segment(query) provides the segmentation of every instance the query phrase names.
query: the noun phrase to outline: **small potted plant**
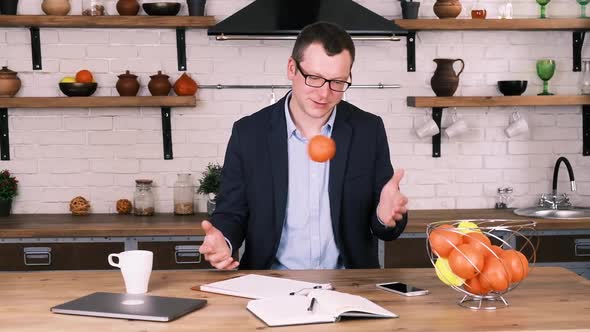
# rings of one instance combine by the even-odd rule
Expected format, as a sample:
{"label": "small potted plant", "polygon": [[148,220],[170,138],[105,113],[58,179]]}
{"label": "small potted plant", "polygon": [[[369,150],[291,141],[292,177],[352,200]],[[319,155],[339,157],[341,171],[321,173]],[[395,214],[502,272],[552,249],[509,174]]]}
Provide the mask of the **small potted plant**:
{"label": "small potted plant", "polygon": [[8,170],[3,170],[0,174],[0,216],[9,216],[11,210],[12,200],[18,193],[18,180],[13,176],[12,176]]}
{"label": "small potted plant", "polygon": [[410,0],[398,0],[401,2],[402,14],[402,18],[405,19],[416,19],[418,18],[418,14],[420,3],[421,2],[417,2]]}
{"label": "small potted plant", "polygon": [[204,194],[208,195],[207,207],[207,211],[210,216],[215,209],[216,201],[216,197],[219,191],[221,174],[222,168],[218,163],[210,163],[207,167],[202,176],[199,180],[199,187],[196,193]]}

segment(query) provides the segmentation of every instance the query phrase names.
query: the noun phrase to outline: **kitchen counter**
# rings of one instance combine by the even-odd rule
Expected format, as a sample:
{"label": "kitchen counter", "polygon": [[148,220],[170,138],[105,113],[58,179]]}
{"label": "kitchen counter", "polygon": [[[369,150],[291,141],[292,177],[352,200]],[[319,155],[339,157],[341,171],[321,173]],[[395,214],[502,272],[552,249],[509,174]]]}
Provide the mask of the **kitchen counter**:
{"label": "kitchen counter", "polygon": [[[138,217],[130,215],[104,214],[93,214],[86,216],[73,216],[69,214],[19,214],[0,218],[0,238],[72,237],[87,237],[96,236],[105,237],[138,236],[203,236],[204,233],[200,227],[200,221],[207,218],[207,214],[202,213],[191,216],[178,216],[171,214],[159,214],[149,217]],[[528,218],[515,215],[511,209],[463,209],[459,210],[409,210],[409,222],[404,233],[425,233],[427,223],[444,220],[467,219],[499,219],[532,220],[537,221],[537,230],[590,230],[590,219],[570,220],[559,220]]]}
{"label": "kitchen counter", "polygon": [[[331,282],[339,291],[363,296],[400,315],[398,319],[359,319],[345,320],[335,323],[276,328],[277,331],[366,331],[531,331],[588,330],[590,326],[590,282],[565,269],[552,267],[536,267],[517,288],[505,295],[510,307],[491,311],[475,311],[458,306],[457,302],[463,295],[438,281],[433,269],[320,270],[316,271],[251,271],[255,273],[315,282]],[[38,272],[0,273],[0,311],[1,331],[143,331],[147,332],[164,331],[234,331],[270,329],[246,309],[247,299],[189,290],[192,286],[221,280],[239,274],[235,271],[152,271],[148,295],[196,298],[208,299],[208,306],[168,323],[149,322],[55,314],[50,312],[51,307],[96,291],[115,292],[124,292],[123,280],[119,271],[69,271],[65,272]],[[375,289],[375,283],[393,280],[404,282],[429,289],[430,295],[414,297],[405,297]]]}

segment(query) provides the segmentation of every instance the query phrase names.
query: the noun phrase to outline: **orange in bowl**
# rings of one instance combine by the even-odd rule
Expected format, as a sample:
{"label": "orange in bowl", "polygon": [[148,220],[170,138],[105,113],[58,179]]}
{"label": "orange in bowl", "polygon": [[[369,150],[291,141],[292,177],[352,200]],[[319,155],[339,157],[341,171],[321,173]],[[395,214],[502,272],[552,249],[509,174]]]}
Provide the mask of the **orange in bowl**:
{"label": "orange in bowl", "polygon": [[89,83],[93,82],[94,79],[92,73],[88,70],[81,70],[77,72],[75,78],[77,83]]}

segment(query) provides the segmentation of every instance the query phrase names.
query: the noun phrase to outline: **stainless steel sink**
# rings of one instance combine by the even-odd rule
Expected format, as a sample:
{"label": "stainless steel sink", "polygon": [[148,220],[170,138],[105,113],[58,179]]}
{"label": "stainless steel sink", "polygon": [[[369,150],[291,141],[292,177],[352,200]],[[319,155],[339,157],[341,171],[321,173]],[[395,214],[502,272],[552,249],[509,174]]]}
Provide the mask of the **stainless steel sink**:
{"label": "stainless steel sink", "polygon": [[576,207],[569,208],[565,209],[552,209],[541,207],[531,207],[527,208],[522,208],[514,210],[514,213],[521,216],[540,218],[551,219],[590,219],[590,208]]}

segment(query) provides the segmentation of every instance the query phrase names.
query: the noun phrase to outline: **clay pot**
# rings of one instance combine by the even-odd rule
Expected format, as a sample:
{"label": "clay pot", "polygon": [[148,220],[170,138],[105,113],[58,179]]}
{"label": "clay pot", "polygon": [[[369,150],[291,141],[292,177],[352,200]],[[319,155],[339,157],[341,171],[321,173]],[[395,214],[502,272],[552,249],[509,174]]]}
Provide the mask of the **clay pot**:
{"label": "clay pot", "polygon": [[140,6],[137,0],[119,0],[117,3],[116,8],[119,14],[123,16],[136,16],[140,8]]}
{"label": "clay pot", "polygon": [[118,75],[119,79],[116,84],[116,89],[120,96],[136,96],[140,88],[140,85],[137,79],[137,76],[133,74],[132,75],[128,69],[124,74]]}
{"label": "clay pot", "polygon": [[0,97],[13,97],[19,90],[21,86],[21,80],[18,78],[17,73],[9,69],[4,65],[0,71]]}
{"label": "clay pot", "polygon": [[[462,72],[464,68],[464,61],[461,59],[434,59],[433,61],[437,63],[437,67],[431,79],[431,86],[433,90],[437,96],[452,96],[455,92],[458,86],[459,82],[459,76]],[[462,64],[460,71],[456,74],[453,68],[453,64],[459,60]]]}
{"label": "clay pot", "polygon": [[198,88],[197,84],[190,76],[185,73],[183,73],[177,80],[174,84],[173,88],[175,92],[178,96],[190,96],[195,95]]}
{"label": "clay pot", "polygon": [[169,93],[172,87],[169,81],[169,76],[164,74],[163,75],[161,71],[157,71],[159,72],[155,75],[150,76],[151,80],[148,84],[148,88],[152,96],[167,96]]}
{"label": "clay pot", "polygon": [[69,0],[43,0],[42,5],[42,9],[45,14],[50,15],[64,16],[68,14],[71,8]]}
{"label": "clay pot", "polygon": [[437,0],[433,7],[434,12],[436,16],[442,19],[449,18],[456,18],[461,12],[462,6],[459,0]]}

